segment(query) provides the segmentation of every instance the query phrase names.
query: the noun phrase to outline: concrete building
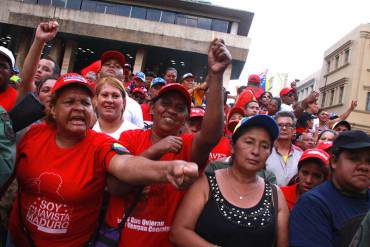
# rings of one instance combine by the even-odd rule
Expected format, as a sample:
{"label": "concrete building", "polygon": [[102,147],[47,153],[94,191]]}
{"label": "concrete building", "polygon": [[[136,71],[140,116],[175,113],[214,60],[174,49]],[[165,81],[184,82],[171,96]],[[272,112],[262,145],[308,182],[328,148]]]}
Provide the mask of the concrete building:
{"label": "concrete building", "polygon": [[17,63],[21,68],[31,43],[35,27],[42,21],[56,19],[60,25],[60,30],[56,38],[45,47],[44,54],[53,57],[61,66],[62,72],[73,71],[78,72],[84,67],[97,60],[104,51],[111,49],[119,50],[125,54],[128,61],[134,67],[134,72],[141,71],[152,71],[161,75],[168,66],[177,68],[180,76],[185,73],[191,72],[196,75],[199,81],[204,80],[207,72],[207,54],[209,43],[215,37],[224,39],[233,57],[232,64],[226,72],[224,80],[226,84],[229,80],[238,78],[248,56],[250,41],[248,34],[254,14],[250,12],[216,6],[204,1],[144,0],[131,1],[127,0],[98,1],[88,0],[0,0],[0,44],[8,47],[16,54]]}
{"label": "concrete building", "polygon": [[302,80],[300,80],[297,84],[297,88],[298,100],[300,101],[306,98],[313,90],[317,90],[319,81],[320,79],[321,71],[317,71],[306,78]]}
{"label": "concrete building", "polygon": [[361,129],[370,133],[370,24],[362,24],[356,28],[328,49],[325,53],[323,66],[321,71],[322,77],[319,83],[319,89],[321,93],[320,99],[321,107],[326,109],[330,112],[335,112],[339,114],[345,111],[349,106],[352,100],[358,100],[358,106],[351,114],[348,119],[355,129]]}

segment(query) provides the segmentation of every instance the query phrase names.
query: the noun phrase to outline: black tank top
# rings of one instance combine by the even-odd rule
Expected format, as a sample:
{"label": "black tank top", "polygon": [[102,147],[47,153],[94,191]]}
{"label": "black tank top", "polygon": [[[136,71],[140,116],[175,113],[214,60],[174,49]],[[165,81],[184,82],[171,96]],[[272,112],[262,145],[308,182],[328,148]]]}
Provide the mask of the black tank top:
{"label": "black tank top", "polygon": [[197,222],[195,230],[202,238],[213,244],[224,247],[252,246],[265,247],[269,247],[273,246],[275,235],[275,214],[272,196],[272,184],[265,183],[264,191],[261,199],[256,206],[249,208],[240,208],[233,205],[224,198],[219,189],[214,172],[207,172],[206,174],[210,188],[209,198]]}

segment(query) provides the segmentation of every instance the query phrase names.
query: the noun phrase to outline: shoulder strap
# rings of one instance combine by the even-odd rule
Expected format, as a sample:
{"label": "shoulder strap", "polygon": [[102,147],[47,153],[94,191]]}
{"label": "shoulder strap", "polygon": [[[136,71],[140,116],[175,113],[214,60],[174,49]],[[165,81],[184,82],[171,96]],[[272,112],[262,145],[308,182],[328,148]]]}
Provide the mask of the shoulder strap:
{"label": "shoulder strap", "polygon": [[18,193],[17,191],[18,197],[18,213],[19,223],[21,227],[22,232],[26,235],[28,241],[30,246],[32,247],[36,247],[36,246],[30,235],[29,231],[28,230],[24,224],[23,221],[22,213],[21,202],[21,192],[20,185],[18,185]]}
{"label": "shoulder strap", "polygon": [[277,189],[275,185],[271,183],[270,184],[270,185],[272,189],[272,196],[274,208],[275,218],[275,232],[274,237],[273,246],[276,246],[277,235],[278,225],[278,198]]}
{"label": "shoulder strap", "polygon": [[131,214],[135,208],[139,201],[141,197],[142,192],[144,188],[144,186],[141,186],[136,193],[135,197],[131,205],[125,211],[125,213],[122,220],[119,224],[117,230],[118,228],[119,236],[119,242],[121,238],[123,229],[124,229],[124,226],[128,218]]}

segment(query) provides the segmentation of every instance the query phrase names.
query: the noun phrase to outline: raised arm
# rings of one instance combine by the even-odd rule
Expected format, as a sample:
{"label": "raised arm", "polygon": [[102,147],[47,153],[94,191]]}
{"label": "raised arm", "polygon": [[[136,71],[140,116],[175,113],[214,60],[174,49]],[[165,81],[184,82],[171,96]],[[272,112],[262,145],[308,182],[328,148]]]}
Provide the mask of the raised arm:
{"label": "raised arm", "polygon": [[140,156],[122,155],[114,155],[110,161],[108,171],[112,175],[119,179],[121,181],[131,185],[146,185],[154,183],[160,183],[169,182],[178,188],[186,188],[198,177],[198,169],[196,164],[179,160],[171,161],[153,161]]}
{"label": "raised arm", "polygon": [[223,132],[223,90],[222,86],[224,72],[230,63],[232,58],[223,41],[219,39],[216,39],[211,42],[208,53],[208,73],[206,81],[208,86],[207,101],[205,115],[202,124],[201,130],[195,135],[191,152],[191,160],[199,165],[203,164],[207,161],[209,154],[212,149],[218,142],[222,136]]}
{"label": "raised arm", "polygon": [[350,107],[342,114],[337,118],[332,120],[328,120],[328,122],[327,123],[330,128],[334,125],[334,123],[345,120],[350,114],[357,106],[357,100],[352,100]]}
{"label": "raised arm", "polygon": [[54,21],[50,21],[48,22],[43,22],[39,24],[36,30],[35,37],[30,49],[25,59],[23,67],[20,74],[22,84],[18,91],[17,101],[21,100],[27,92],[34,91],[35,87],[33,78],[37,70],[37,68],[45,43],[51,40],[56,36],[59,26],[58,22]]}

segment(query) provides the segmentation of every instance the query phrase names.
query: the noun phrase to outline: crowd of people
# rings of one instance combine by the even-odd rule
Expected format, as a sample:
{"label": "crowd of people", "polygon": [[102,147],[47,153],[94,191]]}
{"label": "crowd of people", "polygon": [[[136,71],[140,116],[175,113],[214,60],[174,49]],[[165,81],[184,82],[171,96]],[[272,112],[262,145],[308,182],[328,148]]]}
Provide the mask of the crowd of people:
{"label": "crowd of people", "polygon": [[[217,38],[210,42],[208,53],[208,70],[205,82],[196,82],[197,77],[190,72],[180,76],[175,68],[167,68],[162,76],[149,71],[133,73],[122,52],[112,50],[104,52],[99,60],[79,73],[60,74],[59,65],[53,59],[41,56],[44,45],[57,35],[59,26],[55,20],[38,24],[33,42],[20,71],[14,71],[15,61],[12,51],[0,46],[0,162],[2,241],[3,246],[68,246],[72,247],[89,246],[276,246],[280,247],[289,246],[346,246],[361,247],[370,245],[370,136],[361,130],[354,130],[346,119],[357,106],[355,99],[344,113],[331,113],[318,105],[319,92],[314,92],[299,102],[295,82],[275,96],[261,88],[259,75],[251,74],[245,86],[240,87],[236,96],[231,96],[223,86],[223,74],[231,62],[231,56],[223,40]],[[28,95],[33,95],[42,106],[44,115],[21,130],[14,128],[18,107]],[[28,102],[22,111],[34,109]],[[15,83],[10,83],[16,74],[20,79]],[[236,101],[228,105],[228,97]]]}

